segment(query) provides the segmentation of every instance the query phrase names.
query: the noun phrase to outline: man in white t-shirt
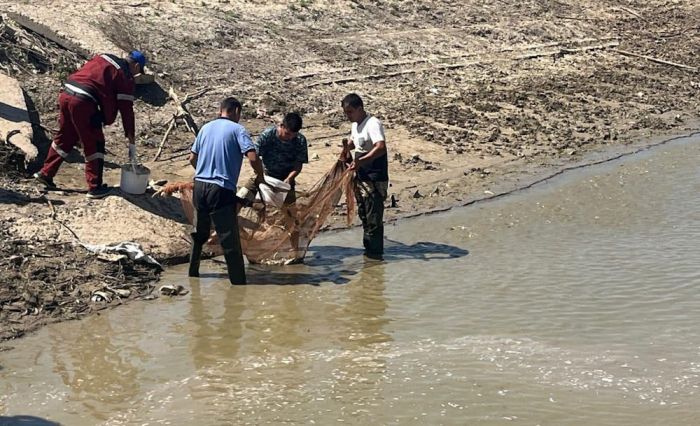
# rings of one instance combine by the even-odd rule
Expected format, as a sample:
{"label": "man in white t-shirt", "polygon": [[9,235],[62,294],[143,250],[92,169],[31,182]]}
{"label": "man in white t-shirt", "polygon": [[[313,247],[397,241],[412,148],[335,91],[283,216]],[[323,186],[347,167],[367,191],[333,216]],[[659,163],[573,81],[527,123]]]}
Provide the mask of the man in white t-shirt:
{"label": "man in white t-shirt", "polygon": [[[350,169],[356,171],[355,190],[359,216],[362,222],[364,232],[363,239],[365,254],[368,258],[381,260],[383,256],[383,237],[384,231],[383,222],[384,202],[387,198],[388,182],[388,160],[384,130],[381,121],[365,112],[362,99],[356,94],[352,93],[343,98],[341,106],[348,120],[352,122],[351,142],[345,148],[342,155],[344,160],[350,163]],[[354,158],[349,154],[354,148]]]}

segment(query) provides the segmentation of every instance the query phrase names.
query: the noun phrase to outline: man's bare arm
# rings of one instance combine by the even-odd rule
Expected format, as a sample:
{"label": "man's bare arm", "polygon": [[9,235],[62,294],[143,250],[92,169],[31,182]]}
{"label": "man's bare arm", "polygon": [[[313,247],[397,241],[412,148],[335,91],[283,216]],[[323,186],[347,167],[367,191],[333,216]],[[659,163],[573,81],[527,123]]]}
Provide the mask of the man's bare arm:
{"label": "man's bare arm", "polygon": [[256,175],[255,180],[258,185],[264,182],[264,172],[262,162],[258,156],[255,150],[251,150],[245,153]]}
{"label": "man's bare arm", "polygon": [[293,169],[285,179],[284,181],[287,183],[292,184],[297,176],[300,174],[303,168],[303,164],[301,162],[298,162],[294,163]]}

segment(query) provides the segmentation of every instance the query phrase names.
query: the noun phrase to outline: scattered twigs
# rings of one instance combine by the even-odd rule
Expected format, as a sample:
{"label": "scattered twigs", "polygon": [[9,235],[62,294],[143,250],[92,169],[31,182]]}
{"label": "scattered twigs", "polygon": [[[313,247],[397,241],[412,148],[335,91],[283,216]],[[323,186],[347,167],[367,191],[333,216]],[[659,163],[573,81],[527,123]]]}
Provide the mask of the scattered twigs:
{"label": "scattered twigs", "polygon": [[649,56],[618,49],[612,49],[612,51],[616,52],[622,55],[632,57],[644,59],[648,61],[656,63],[675,67],[683,69],[697,73],[700,70],[696,67],[664,60],[657,58]]}
{"label": "scattered twigs", "polygon": [[184,119],[186,126],[195,136],[198,132],[198,127],[188,110],[186,106],[189,102],[194,100],[204,95],[207,91],[211,90],[208,88],[204,88],[192,94],[186,94],[185,98],[180,102],[177,95],[172,87],[169,90],[169,97],[175,101],[177,105],[178,113],[178,117]]}
{"label": "scattered twigs", "polygon": [[169,136],[179,120],[183,121],[188,130],[193,134],[196,135],[199,129],[195,121],[187,109],[187,104],[192,101],[204,95],[204,94],[211,89],[205,88],[201,89],[196,92],[190,94],[186,94],[184,99],[181,102],[173,87],[170,87],[168,92],[169,98],[175,102],[176,106],[176,112],[168,123],[168,127],[162,139],[153,161],[157,161],[161,155],[166,142]]}
{"label": "scattered twigs", "polygon": [[62,38],[48,28],[21,15],[8,13],[9,19],[4,20],[0,16],[0,66],[9,76],[18,73],[31,73],[42,72],[51,69],[67,70],[82,59],[86,57],[81,49],[77,45],[73,44]]}

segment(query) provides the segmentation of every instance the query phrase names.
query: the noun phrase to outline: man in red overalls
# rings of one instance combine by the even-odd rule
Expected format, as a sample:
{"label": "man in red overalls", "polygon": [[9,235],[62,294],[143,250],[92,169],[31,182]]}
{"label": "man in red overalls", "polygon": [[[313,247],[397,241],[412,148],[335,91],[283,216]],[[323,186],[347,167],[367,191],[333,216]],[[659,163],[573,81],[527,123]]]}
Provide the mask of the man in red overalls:
{"label": "man in red overalls", "polygon": [[60,113],[59,118],[59,130],[54,138],[42,169],[33,177],[50,189],[56,188],[53,179],[62,163],[79,140],[82,145],[85,159],[85,174],[88,187],[87,197],[93,199],[103,198],[109,194],[110,190],[103,182],[103,174],[105,147],[105,140],[102,130],[103,125],[111,125],[116,119],[117,113],[120,113],[129,148],[130,157],[135,155],[135,123],[133,105],[135,88],[134,75],[142,73],[147,58],[139,51],[133,51],[124,59],[106,53],[95,57],[68,78],[58,100]]}

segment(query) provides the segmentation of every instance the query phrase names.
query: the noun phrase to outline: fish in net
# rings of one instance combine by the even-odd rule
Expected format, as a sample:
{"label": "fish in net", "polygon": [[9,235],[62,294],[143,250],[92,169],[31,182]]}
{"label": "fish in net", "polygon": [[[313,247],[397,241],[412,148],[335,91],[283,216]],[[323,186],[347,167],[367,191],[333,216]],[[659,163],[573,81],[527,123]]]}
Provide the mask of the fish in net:
{"label": "fish in net", "polygon": [[[348,170],[347,164],[338,160],[308,191],[297,191],[296,203],[278,208],[269,203],[255,202],[249,207],[242,207],[238,214],[238,224],[242,250],[250,263],[267,264],[288,264],[302,261],[310,244],[328,218],[334,211],[344,194],[346,201],[347,225],[352,223],[355,208],[353,172]],[[192,225],[194,216],[194,207],[192,202],[193,182],[177,182],[168,184],[158,191],[158,195],[169,195],[179,193],[182,206],[188,220]],[[218,255],[223,253],[213,230],[207,245],[211,251]]]}

